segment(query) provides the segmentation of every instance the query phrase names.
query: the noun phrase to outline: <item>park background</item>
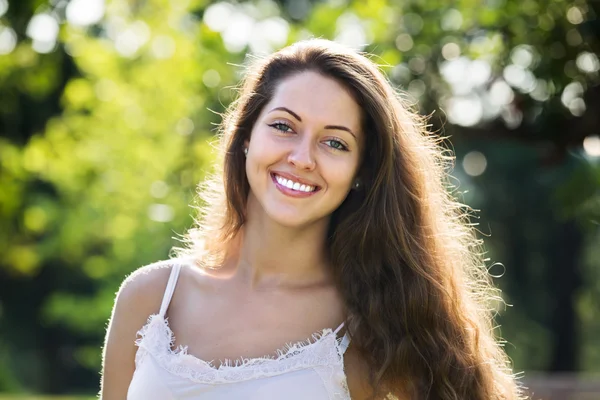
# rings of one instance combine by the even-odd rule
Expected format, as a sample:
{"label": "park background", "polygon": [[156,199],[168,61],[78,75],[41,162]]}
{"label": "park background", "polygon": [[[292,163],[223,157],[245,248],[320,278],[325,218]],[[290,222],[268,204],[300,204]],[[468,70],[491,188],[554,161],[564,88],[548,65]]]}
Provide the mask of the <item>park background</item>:
{"label": "park background", "polygon": [[[213,143],[220,114],[236,95],[236,87],[249,57],[264,55],[302,38],[324,37],[371,53],[394,85],[429,119],[432,130],[449,137],[457,158],[452,174],[458,198],[479,211],[473,219],[485,241],[489,267],[509,306],[499,308],[498,325],[516,372],[522,372],[523,381],[536,389],[536,399],[600,399],[600,181],[600,2],[580,0],[380,0],[358,1],[261,0],[236,2],[193,0],[0,0],[0,398],[29,394],[94,396],[98,392],[101,348],[115,293],[125,276],[138,267],[166,257],[192,222],[197,186],[214,162]],[[572,387],[580,394],[568,397]]]}

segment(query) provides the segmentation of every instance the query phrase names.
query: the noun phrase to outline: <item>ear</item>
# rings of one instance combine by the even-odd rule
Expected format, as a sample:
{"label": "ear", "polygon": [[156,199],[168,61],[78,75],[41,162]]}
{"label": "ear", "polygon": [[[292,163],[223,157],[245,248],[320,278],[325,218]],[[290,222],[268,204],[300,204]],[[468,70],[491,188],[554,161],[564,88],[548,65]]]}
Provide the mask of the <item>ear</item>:
{"label": "ear", "polygon": [[365,176],[365,172],[363,167],[361,166],[356,173],[352,181],[352,189],[355,190],[360,190],[364,188]]}

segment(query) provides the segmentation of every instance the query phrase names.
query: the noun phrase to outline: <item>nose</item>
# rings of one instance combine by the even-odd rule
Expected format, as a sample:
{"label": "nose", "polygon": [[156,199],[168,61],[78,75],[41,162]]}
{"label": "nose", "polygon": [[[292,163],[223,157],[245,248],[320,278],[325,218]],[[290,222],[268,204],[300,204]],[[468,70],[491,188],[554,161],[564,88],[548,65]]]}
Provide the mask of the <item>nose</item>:
{"label": "nose", "polygon": [[296,168],[311,171],[316,167],[315,159],[313,155],[313,151],[311,141],[306,139],[307,140],[303,140],[295,146],[290,152],[288,156],[288,162],[296,167]]}

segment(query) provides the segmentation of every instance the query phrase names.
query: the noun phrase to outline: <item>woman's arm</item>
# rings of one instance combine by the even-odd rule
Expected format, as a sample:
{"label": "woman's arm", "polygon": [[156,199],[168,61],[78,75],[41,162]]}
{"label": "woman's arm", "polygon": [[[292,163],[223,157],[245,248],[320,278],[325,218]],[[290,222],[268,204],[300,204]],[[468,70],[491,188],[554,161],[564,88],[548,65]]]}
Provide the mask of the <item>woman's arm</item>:
{"label": "woman's arm", "polygon": [[139,269],[127,278],[121,286],[117,294],[104,345],[100,395],[101,400],[125,400],[135,367],[135,355],[137,348],[135,344],[137,333],[143,326],[150,315],[159,311],[162,295],[165,290],[171,268],[153,265]]}

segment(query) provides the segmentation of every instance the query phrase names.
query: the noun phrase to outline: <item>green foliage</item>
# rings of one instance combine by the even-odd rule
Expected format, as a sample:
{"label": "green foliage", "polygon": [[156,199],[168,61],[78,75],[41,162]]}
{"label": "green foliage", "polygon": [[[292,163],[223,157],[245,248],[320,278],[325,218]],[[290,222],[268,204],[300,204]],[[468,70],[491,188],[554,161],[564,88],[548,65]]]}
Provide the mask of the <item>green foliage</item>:
{"label": "green foliage", "polygon": [[0,400],[92,400],[97,398],[95,397],[70,396],[38,396],[16,395],[11,396],[0,396]]}

